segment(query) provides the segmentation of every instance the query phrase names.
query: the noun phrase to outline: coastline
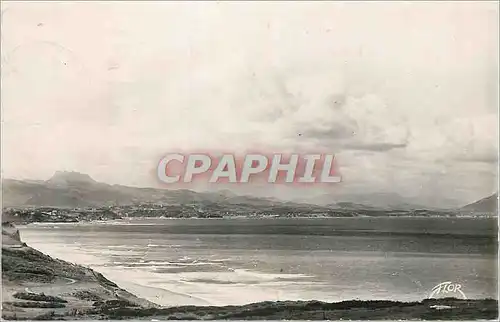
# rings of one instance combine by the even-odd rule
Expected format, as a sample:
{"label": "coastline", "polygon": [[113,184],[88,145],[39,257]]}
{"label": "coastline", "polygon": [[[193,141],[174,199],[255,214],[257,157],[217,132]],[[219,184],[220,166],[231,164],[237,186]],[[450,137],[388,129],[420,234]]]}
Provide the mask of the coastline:
{"label": "coastline", "polygon": [[493,299],[475,300],[444,299],[415,302],[381,301],[347,301],[332,303],[316,301],[301,301],[261,302],[244,305],[220,306],[203,306],[191,305],[164,307],[136,296],[106,278],[100,273],[88,268],[50,257],[23,243],[16,228],[10,224],[4,224],[2,228],[2,270],[3,290],[2,317],[6,320],[16,320],[135,319],[167,319],[216,320],[236,319],[259,320],[282,320],[369,319],[495,319],[498,315],[498,301]]}

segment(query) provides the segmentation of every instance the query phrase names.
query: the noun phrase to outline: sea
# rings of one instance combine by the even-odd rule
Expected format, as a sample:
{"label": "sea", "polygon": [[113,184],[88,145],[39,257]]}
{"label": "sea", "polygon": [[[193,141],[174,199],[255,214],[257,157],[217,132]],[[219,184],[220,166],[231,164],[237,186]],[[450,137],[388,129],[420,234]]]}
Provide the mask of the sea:
{"label": "sea", "polygon": [[406,217],[351,217],[347,218],[264,218],[196,219],[130,218],[114,221],[82,223],[36,223],[19,227],[22,240],[31,246],[51,256],[92,268],[135,295],[165,306],[184,305],[238,305],[261,301],[314,300],[331,302],[356,299],[363,300],[381,299],[403,301],[419,301],[429,297],[434,287],[444,281],[458,285],[467,298],[497,298],[497,280],[498,226],[496,218]]}

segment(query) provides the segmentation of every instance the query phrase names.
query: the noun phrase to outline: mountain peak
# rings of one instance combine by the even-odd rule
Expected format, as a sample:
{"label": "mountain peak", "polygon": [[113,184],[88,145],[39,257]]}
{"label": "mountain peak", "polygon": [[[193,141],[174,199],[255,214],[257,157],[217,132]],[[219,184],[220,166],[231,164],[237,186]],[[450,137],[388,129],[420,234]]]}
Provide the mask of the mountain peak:
{"label": "mountain peak", "polygon": [[71,171],[56,171],[52,177],[46,182],[56,184],[80,183],[96,183],[96,181],[91,178],[88,174],[84,174],[79,172]]}

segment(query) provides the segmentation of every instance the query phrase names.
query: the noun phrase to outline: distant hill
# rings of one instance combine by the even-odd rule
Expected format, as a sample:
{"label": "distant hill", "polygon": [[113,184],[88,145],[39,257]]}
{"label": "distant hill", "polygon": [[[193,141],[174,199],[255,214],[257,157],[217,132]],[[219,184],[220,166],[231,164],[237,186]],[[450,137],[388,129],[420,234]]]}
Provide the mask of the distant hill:
{"label": "distant hill", "polygon": [[309,201],[311,203],[322,205],[326,205],[333,208],[358,209],[381,209],[392,210],[396,209],[403,210],[428,209],[429,207],[417,204],[415,204],[411,198],[406,198],[396,193],[386,193],[376,192],[374,193],[363,193],[348,195],[337,195],[336,198],[329,194],[325,194],[313,197],[314,198],[304,199],[305,202]]}
{"label": "distant hill", "polygon": [[490,196],[484,198],[473,203],[467,205],[461,208],[461,210],[468,211],[477,212],[481,212],[496,213],[498,210],[498,193],[497,193]]}

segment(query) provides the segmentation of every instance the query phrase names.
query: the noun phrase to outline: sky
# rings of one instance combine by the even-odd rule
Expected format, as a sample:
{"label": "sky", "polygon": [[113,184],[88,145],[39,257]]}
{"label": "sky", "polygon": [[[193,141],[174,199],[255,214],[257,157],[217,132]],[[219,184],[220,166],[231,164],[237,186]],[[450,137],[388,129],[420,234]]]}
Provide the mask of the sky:
{"label": "sky", "polygon": [[299,196],[340,196],[376,193],[397,194],[419,203],[431,205],[463,205],[497,191],[498,142],[498,7],[496,2],[246,2],[77,2],[2,2],[1,58],[2,62],[2,177],[7,178],[46,180],[57,170],[85,172],[98,181],[137,186],[156,186],[155,170],[159,159],[167,152],[194,149],[200,150],[325,151],[335,153],[343,182],[330,187],[304,189],[278,186],[239,187],[243,192],[293,199]]}

